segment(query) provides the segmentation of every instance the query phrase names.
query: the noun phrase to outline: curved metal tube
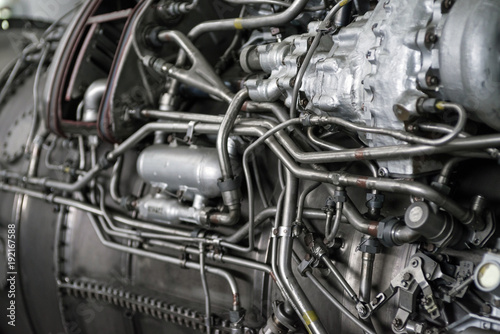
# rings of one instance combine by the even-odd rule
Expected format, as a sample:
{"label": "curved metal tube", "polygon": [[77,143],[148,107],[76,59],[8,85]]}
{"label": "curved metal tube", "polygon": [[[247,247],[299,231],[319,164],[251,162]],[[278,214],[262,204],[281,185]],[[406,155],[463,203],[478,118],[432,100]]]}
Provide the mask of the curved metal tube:
{"label": "curved metal tube", "polygon": [[295,210],[290,209],[296,206],[298,181],[288,169],[286,172],[286,183],[283,214],[281,227],[284,233],[279,239],[279,248],[278,273],[285,285],[292,299],[293,303],[299,310],[302,321],[309,330],[313,333],[327,333],[320,321],[315,315],[312,305],[298,283],[294,276],[291,268],[292,248],[292,244],[293,240],[291,236],[291,230],[294,219],[293,215]]}
{"label": "curved metal tube", "polygon": [[233,179],[235,175],[234,175],[231,164],[228,147],[228,139],[238,115],[243,105],[249,96],[247,89],[242,89],[235,95],[233,100],[229,106],[222,122],[220,128],[216,143],[217,150],[221,169],[222,180]]}
{"label": "curved metal tube", "polygon": [[[162,42],[168,42],[173,41],[181,48],[183,56],[185,54],[191,60],[192,64],[191,68],[186,70],[179,66],[175,66],[161,62],[161,71],[166,73],[177,80],[186,84],[200,89],[201,90],[218,97],[226,102],[231,103],[233,99],[233,95],[213,69],[203,55],[194,45],[188,37],[181,32],[173,30],[168,30],[158,33],[158,39]],[[145,57],[143,61],[147,65],[152,66],[151,62],[155,63],[154,59],[150,57]]]}
{"label": "curved metal tube", "polygon": [[[340,151],[345,150],[345,147],[331,143],[330,143],[319,138],[314,134],[314,129],[311,127],[307,129],[307,136],[312,142],[320,147],[324,148],[331,151]],[[366,160],[361,160],[368,168],[374,177],[378,176],[378,169],[373,162]]]}
{"label": "curved metal tube", "polygon": [[116,161],[114,167],[113,165],[112,176],[110,182],[110,195],[113,200],[114,201],[120,205],[122,197],[119,190],[120,176],[122,168],[123,162],[123,157],[119,157]]}
{"label": "curved metal tube", "polygon": [[[376,334],[376,332],[365,324],[362,320],[359,319],[355,316],[340,302],[322,285],[312,273],[313,272],[306,271],[306,275],[313,283],[323,294],[324,296],[328,298],[333,305],[337,308],[347,317],[367,333],[372,334]],[[300,262],[295,253],[294,256],[294,260],[299,263]]]}
{"label": "curved metal tube", "polygon": [[331,229],[327,227],[325,233],[325,240],[328,244],[329,243],[334,240],[339,230],[342,216],[343,208],[343,203],[341,202],[337,202],[336,205],[336,213],[333,225]]}
{"label": "curved metal tube", "polygon": [[399,145],[376,147],[353,149],[345,149],[341,151],[331,152],[317,152],[305,153],[292,141],[288,138],[282,137],[277,137],[282,145],[291,156],[300,163],[324,163],[343,162],[365,160],[381,160],[402,159],[420,155],[430,155],[477,149],[496,147],[500,146],[500,136],[496,134],[490,135],[477,136],[473,138],[462,138],[456,139],[447,144],[439,146],[417,145]]}
{"label": "curved metal tube", "polygon": [[[161,254],[151,252],[118,244],[107,240],[106,239],[100,230],[94,216],[91,213],[87,213],[88,217],[99,239],[104,246],[124,252],[136,255],[150,258],[167,263],[175,265],[183,266],[190,269],[200,270],[200,264],[198,263],[187,261],[173,257]],[[209,266],[205,266],[206,271],[213,274],[221,277],[227,281],[233,294],[233,304],[234,302],[234,296],[239,294],[237,284],[233,276],[228,272],[219,268]]]}
{"label": "curved metal tube", "polygon": [[438,146],[448,143],[459,135],[462,131],[465,125],[467,118],[466,111],[461,106],[454,104],[441,102],[437,104],[442,107],[442,110],[450,108],[458,112],[459,118],[456,126],[453,131],[438,139],[430,139],[414,135],[414,134],[404,131],[360,125],[350,122],[338,117],[318,116],[311,116],[306,120],[312,125],[317,125],[321,126],[334,124],[356,131],[389,136],[399,140],[415,143],[423,145]]}
{"label": "curved metal tube", "polygon": [[403,180],[394,180],[381,178],[363,177],[349,175],[341,172],[338,176],[338,184],[344,186],[353,186],[368,189],[373,189],[422,197],[440,206],[465,224],[470,224],[474,217],[472,211],[466,209],[454,201],[440,193],[432,187],[414,182]]}
{"label": "curved metal tube", "polygon": [[88,88],[85,93],[84,98],[84,111],[82,121],[85,122],[95,122],[97,119],[97,115],[101,102],[102,98],[106,91],[107,85],[107,79],[100,79],[93,82]]}
{"label": "curved metal tube", "polygon": [[282,12],[262,17],[262,16],[240,18],[234,19],[228,19],[209,21],[204,22],[196,26],[189,32],[188,37],[192,40],[207,32],[226,30],[241,30],[254,29],[269,26],[279,26],[289,22],[299,15],[310,0],[295,0],[292,5]]}

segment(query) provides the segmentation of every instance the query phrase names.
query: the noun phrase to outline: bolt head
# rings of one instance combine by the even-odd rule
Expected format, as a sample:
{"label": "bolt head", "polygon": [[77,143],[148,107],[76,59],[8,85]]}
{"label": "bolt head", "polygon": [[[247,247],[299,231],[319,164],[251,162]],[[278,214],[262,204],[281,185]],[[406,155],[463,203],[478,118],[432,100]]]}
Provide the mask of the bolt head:
{"label": "bolt head", "polygon": [[381,168],[379,168],[378,173],[379,176],[382,177],[387,177],[389,174],[389,172],[387,168],[383,167]]}
{"label": "bolt head", "polygon": [[367,313],[366,307],[364,305],[360,304],[359,303],[356,307],[357,310],[360,316],[365,316]]}

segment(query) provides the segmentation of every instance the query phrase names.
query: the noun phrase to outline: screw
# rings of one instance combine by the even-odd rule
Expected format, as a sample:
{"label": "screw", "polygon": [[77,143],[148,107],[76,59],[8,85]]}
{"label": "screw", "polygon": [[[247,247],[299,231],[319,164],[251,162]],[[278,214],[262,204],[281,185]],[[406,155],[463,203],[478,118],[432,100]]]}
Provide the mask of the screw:
{"label": "screw", "polygon": [[307,105],[309,101],[305,98],[301,98],[303,99],[300,99],[299,103],[301,107],[305,108]]}
{"label": "screw", "polygon": [[436,43],[438,39],[438,37],[434,32],[430,31],[429,30],[426,34],[425,38],[425,42],[428,43]]}
{"label": "screw", "polygon": [[403,280],[405,281],[409,281],[412,277],[412,275],[410,273],[406,272],[403,276]]}
{"label": "screw", "polygon": [[424,276],[428,279],[430,279],[431,278],[431,274],[429,273],[428,273]]}
{"label": "screw", "polygon": [[428,86],[435,86],[439,84],[439,80],[436,76],[430,75],[429,74],[426,78],[426,82]]}
{"label": "screw", "polygon": [[415,259],[411,261],[411,263],[412,267],[416,268],[418,265],[418,260]]}
{"label": "screw", "polygon": [[389,174],[389,172],[387,168],[383,167],[380,167],[378,171],[378,175],[381,177],[387,177]]}
{"label": "screw", "polygon": [[278,230],[276,229],[274,229],[273,232],[274,235],[277,235],[278,234]]}

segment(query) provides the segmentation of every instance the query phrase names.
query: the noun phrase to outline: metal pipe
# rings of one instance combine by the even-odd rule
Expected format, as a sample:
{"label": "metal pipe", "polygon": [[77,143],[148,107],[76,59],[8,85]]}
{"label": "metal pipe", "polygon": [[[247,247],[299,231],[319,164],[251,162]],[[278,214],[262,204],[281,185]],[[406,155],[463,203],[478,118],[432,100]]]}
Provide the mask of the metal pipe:
{"label": "metal pipe", "polygon": [[120,193],[119,187],[120,181],[120,176],[123,164],[123,157],[118,157],[113,167],[111,180],[110,181],[110,195],[114,202],[121,204],[122,197]]}
{"label": "metal pipe", "polygon": [[[307,130],[307,136],[312,142],[320,147],[324,148],[331,151],[340,151],[345,150],[345,147],[331,143],[330,143],[319,138],[315,136],[313,127],[309,127]],[[376,165],[371,161],[365,160],[361,160],[361,162],[365,164],[368,168],[374,177],[378,176],[378,169]]]}
{"label": "metal pipe", "polygon": [[300,195],[298,200],[297,211],[297,215],[295,221],[298,223],[302,223],[303,212],[306,198],[309,193],[310,193],[321,185],[322,184],[318,182],[314,182],[304,189]]}
{"label": "metal pipe", "polygon": [[86,161],[85,148],[84,139],[83,135],[78,135],[78,139],[79,155],[79,164],[78,169],[81,170],[85,170],[86,166]]}
{"label": "metal pipe", "polygon": [[87,89],[84,96],[84,111],[82,119],[83,122],[94,122],[97,120],[98,112],[101,102],[102,98],[106,91],[107,85],[107,79],[98,79],[91,84]]}
{"label": "metal pipe", "polygon": [[160,59],[148,56],[144,57],[143,62],[144,64],[153,68],[158,72],[167,74],[175,79],[186,84],[197,88],[207,93],[215,96],[229,103],[233,101],[233,95],[213,69],[201,52],[197,49],[189,38],[180,31],[168,30],[164,30],[159,33],[157,37],[160,42],[167,42],[174,41],[181,49],[180,54],[185,55],[189,58],[192,63],[191,69],[184,70],[177,60],[176,67]]}
{"label": "metal pipe", "polygon": [[199,261],[201,281],[205,297],[205,325],[207,334],[211,334],[211,320],[210,293],[208,287],[205,270],[205,250],[204,245],[200,243],[199,249],[200,251]]}
{"label": "metal pipe", "polygon": [[254,29],[269,26],[279,26],[288,23],[301,13],[309,1],[310,0],[295,0],[292,5],[282,12],[265,16],[246,17],[244,18],[229,19],[206,21],[197,25],[189,32],[188,37],[192,40],[194,40],[203,34],[207,32],[229,30],[243,30]]}
{"label": "metal pipe", "polygon": [[337,234],[340,227],[341,220],[343,211],[343,203],[341,202],[337,202],[336,205],[336,213],[333,225],[331,229],[331,230],[327,227],[325,230],[325,243],[329,243],[332,242]]}
{"label": "metal pipe", "polygon": [[220,130],[218,135],[216,145],[219,157],[219,162],[221,168],[222,180],[233,179],[235,175],[232,170],[228,147],[228,141],[229,135],[234,125],[237,116],[246,100],[248,99],[249,95],[248,90],[245,88],[238,92],[231,103],[220,126]]}
{"label": "metal pipe", "polygon": [[[417,129],[429,132],[447,133],[451,133],[454,129],[453,127],[443,124],[425,123],[421,123],[423,124],[418,124]],[[488,148],[484,150],[493,158],[498,158],[499,154],[499,150],[497,149],[492,148]],[[465,132],[461,132],[458,136],[458,138],[468,138],[472,136],[469,133]]]}
{"label": "metal pipe", "polygon": [[357,295],[353,289],[350,285],[345,279],[340,272],[332,262],[329,258],[324,255],[321,258],[322,262],[323,261],[334,276],[335,278],[340,284],[354,302],[357,303],[359,302],[359,299]]}
{"label": "metal pipe", "polygon": [[363,252],[362,255],[362,262],[360,278],[359,296],[361,301],[368,303],[371,299],[371,295],[372,281],[374,265],[375,258],[375,254]]}
{"label": "metal pipe", "polygon": [[[374,263],[376,255],[372,253],[362,252],[361,272],[360,276],[359,295],[360,301],[367,303],[371,302],[371,292],[373,275]],[[365,322],[373,327],[373,322],[371,318],[365,319]]]}
{"label": "metal pipe", "polygon": [[313,307],[294,276],[291,267],[292,248],[293,242],[291,231],[295,213],[293,209],[296,205],[297,199],[298,181],[288,169],[285,174],[286,176],[286,184],[284,202],[284,207],[282,221],[280,228],[284,234],[279,235],[278,274],[285,284],[285,287],[288,291],[294,304],[298,309],[302,321],[309,330],[313,333],[327,333],[314,311]]}
{"label": "metal pipe", "polygon": [[438,182],[445,185],[449,182],[450,175],[455,166],[461,162],[467,160],[466,158],[456,157],[447,161],[441,170],[440,174],[438,178]]}
{"label": "metal pipe", "polygon": [[345,149],[341,151],[333,152],[319,152],[307,153],[301,152],[300,148],[290,140],[286,138],[279,138],[282,145],[286,150],[298,162],[307,164],[314,163],[326,163],[343,162],[365,160],[389,160],[409,158],[414,156],[442,154],[457,151],[464,151],[478,149],[482,149],[500,146],[500,135],[490,135],[476,136],[473,138],[462,138],[456,139],[449,143],[441,146],[417,145],[399,145],[376,147],[353,149]]}
{"label": "metal pipe", "polygon": [[[367,333],[372,334],[376,334],[376,332],[351,313],[348,309],[331,294],[318,280],[311,271],[306,271],[306,275],[313,283],[334,306],[338,309],[348,318],[352,321],[363,330]],[[299,262],[299,260],[295,254],[294,255],[295,261]]]}
{"label": "metal pipe", "polygon": [[30,177],[35,176],[37,173],[38,167],[39,165],[42,146],[49,133],[47,132],[43,132],[35,137],[33,141],[33,146],[27,175]]}
{"label": "metal pipe", "polygon": [[411,181],[401,180],[394,180],[382,178],[364,177],[354,176],[343,173],[338,173],[338,184],[344,186],[353,186],[368,189],[375,189],[389,192],[405,194],[421,197],[435,203],[447,211],[465,224],[470,224],[475,217],[472,211],[466,209],[451,199],[443,195],[433,188],[429,186]]}
{"label": "metal pipe", "polygon": [[[224,241],[230,243],[237,243],[244,239],[244,237],[248,235],[249,225],[250,225],[248,221],[244,226],[242,226],[239,230],[227,237],[222,239],[225,240],[220,243],[222,247],[227,247],[227,245]],[[277,211],[277,207],[269,207],[259,213],[254,219],[254,228],[260,225],[266,220],[275,216]],[[303,217],[310,219],[325,219],[325,214],[322,210],[316,209],[303,209]],[[343,223],[347,223],[347,218],[343,217]]]}
{"label": "metal pipe", "polygon": [[[136,255],[150,258],[167,263],[195,270],[200,270],[200,264],[198,263],[192,262],[162,254],[146,251],[141,249],[133,248],[106,240],[106,239],[99,228],[94,216],[90,213],[87,213],[89,219],[99,239],[104,246],[124,252]],[[228,272],[222,269],[205,265],[205,268],[207,272],[221,277],[227,281],[231,289],[233,296],[231,299],[234,304],[234,296],[239,294],[237,284],[233,276]]]}
{"label": "metal pipe", "polygon": [[[473,218],[468,210],[463,209],[451,200],[429,187],[408,181],[360,177],[343,174],[311,170],[298,166],[295,162],[271,136],[277,133],[277,137],[285,140],[285,144],[293,141],[278,132],[288,126],[295,124],[300,120],[292,119],[275,127],[267,132],[260,127],[235,126],[233,133],[239,134],[262,136],[250,146],[254,147],[265,141],[277,156],[296,177],[316,181],[345,186],[354,186],[372,189],[409,194],[423,197],[441,206],[458,218],[466,223]],[[140,129],[107,155],[107,160],[112,161],[134,145],[152,131],[166,131],[179,132],[186,131],[190,125],[181,123],[149,123]],[[78,181],[72,184],[59,181],[36,178],[28,178],[6,171],[0,171],[0,176],[6,175],[31,184],[57,188],[71,192],[82,188],[99,172],[102,167],[96,165]],[[488,140],[500,142],[500,138],[497,134],[493,136],[482,136],[473,138],[457,139],[452,143],[438,147],[430,147],[437,150],[449,147],[466,146],[472,145],[491,146]],[[202,133],[216,133],[218,129],[218,124],[196,124],[194,129]],[[317,155],[323,153],[328,153],[328,159],[339,152],[318,152],[309,154]],[[349,219],[349,204],[346,203],[346,215]],[[366,229],[366,225],[359,228]],[[460,145],[454,143],[459,141]]]}
{"label": "metal pipe", "polygon": [[356,124],[338,117],[318,116],[311,116],[306,118],[307,122],[312,125],[316,125],[321,126],[335,124],[356,131],[390,136],[403,141],[432,146],[438,146],[446,144],[457,137],[462,131],[465,125],[467,118],[467,114],[464,108],[459,105],[452,103],[439,102],[435,105],[441,110],[452,109],[457,112],[459,117],[456,125],[452,131],[439,139],[430,139],[414,135],[414,134],[404,131],[382,128],[378,128]]}
{"label": "metal pipe", "polygon": [[[16,186],[0,182],[0,190],[15,193],[19,193],[55,204],[65,205],[71,207],[96,215],[103,216],[102,210],[92,205],[68,198],[45,193]],[[176,236],[191,237],[192,231],[190,230],[184,230],[180,228],[175,228],[160,226],[122,216],[118,214],[110,213],[110,218],[116,221],[134,228],[153,231]]]}
{"label": "metal pipe", "polygon": [[[500,146],[500,136],[496,135],[477,136],[473,138],[463,138],[457,139],[448,144],[440,146],[412,145],[400,145],[379,147],[352,149],[344,149],[334,152],[323,152],[305,153],[290,140],[285,137],[286,135],[281,134],[280,141],[283,146],[298,162],[305,163],[322,163],[375,160],[401,159],[419,155],[427,155],[447,153],[455,151],[460,151]],[[214,123],[218,123],[222,120],[220,116],[214,116],[197,114],[186,116],[182,118],[174,113],[171,117],[165,114],[162,118],[169,119],[190,120]],[[283,116],[278,107],[271,103],[258,103],[250,102],[246,104],[249,111],[255,110],[259,108],[274,108],[270,109],[278,118],[282,123],[286,120]],[[327,147],[324,141],[317,142],[310,138],[316,145],[329,149],[333,148],[329,142]],[[144,113],[160,117],[161,112],[157,112],[148,110]],[[257,126],[253,121],[241,120],[245,125],[250,125]],[[375,170],[371,166],[372,174]],[[237,125],[241,121],[236,121]],[[204,117],[199,120],[198,117]]]}
{"label": "metal pipe", "polygon": [[34,105],[33,114],[33,119],[28,136],[25,147],[24,154],[29,154],[31,148],[32,142],[40,123],[41,115],[39,105],[39,100],[40,78],[42,74],[42,70],[47,58],[49,53],[50,47],[44,44],[42,51],[40,59],[35,75],[33,87],[33,107]]}

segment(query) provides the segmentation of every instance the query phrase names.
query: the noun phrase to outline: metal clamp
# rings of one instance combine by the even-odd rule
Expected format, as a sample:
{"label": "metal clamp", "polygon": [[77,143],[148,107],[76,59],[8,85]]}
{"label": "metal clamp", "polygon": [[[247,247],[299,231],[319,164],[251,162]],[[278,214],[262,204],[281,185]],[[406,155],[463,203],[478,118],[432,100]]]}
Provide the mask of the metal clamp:
{"label": "metal clamp", "polygon": [[191,144],[194,134],[194,129],[195,125],[199,122],[195,121],[190,121],[188,124],[188,126],[185,137],[184,138],[187,143]]}
{"label": "metal clamp", "polygon": [[292,232],[293,228],[291,227],[286,227],[280,226],[279,228],[278,226],[277,237],[290,237],[292,236]]}

